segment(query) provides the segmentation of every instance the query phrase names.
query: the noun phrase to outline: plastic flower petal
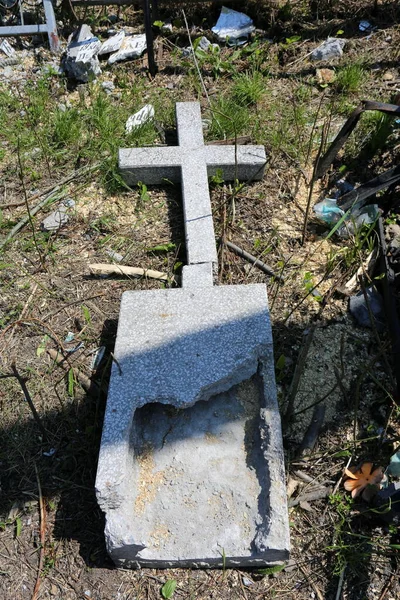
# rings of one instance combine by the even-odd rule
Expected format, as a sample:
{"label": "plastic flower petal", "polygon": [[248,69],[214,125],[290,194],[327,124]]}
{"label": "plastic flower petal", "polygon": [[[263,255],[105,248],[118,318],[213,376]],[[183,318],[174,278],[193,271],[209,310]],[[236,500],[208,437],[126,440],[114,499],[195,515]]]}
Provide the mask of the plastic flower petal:
{"label": "plastic flower petal", "polygon": [[376,488],[377,492],[379,488],[379,484],[382,480],[384,475],[382,467],[379,467],[372,472],[373,463],[367,462],[361,465],[359,469],[355,467],[345,468],[345,474],[348,478],[344,483],[344,488],[348,491],[350,491],[353,498],[357,497],[368,488],[370,493],[366,495],[366,499],[371,496],[372,486]]}

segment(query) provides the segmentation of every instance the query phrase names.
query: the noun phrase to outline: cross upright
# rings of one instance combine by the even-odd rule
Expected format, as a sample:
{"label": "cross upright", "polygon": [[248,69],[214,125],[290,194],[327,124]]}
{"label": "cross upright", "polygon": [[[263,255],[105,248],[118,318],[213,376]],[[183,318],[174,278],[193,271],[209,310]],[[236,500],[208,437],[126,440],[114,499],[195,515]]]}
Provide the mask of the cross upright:
{"label": "cross upright", "polygon": [[139,181],[148,184],[160,184],[167,180],[177,183],[181,182],[182,189],[186,244],[188,265],[207,263],[217,264],[217,255],[208,181],[208,177],[215,175],[221,169],[224,180],[255,180],[262,179],[266,160],[264,146],[204,145],[200,106],[197,102],[176,103],[176,115],[179,146],[119,149],[119,168],[126,182],[130,185],[136,185]]}

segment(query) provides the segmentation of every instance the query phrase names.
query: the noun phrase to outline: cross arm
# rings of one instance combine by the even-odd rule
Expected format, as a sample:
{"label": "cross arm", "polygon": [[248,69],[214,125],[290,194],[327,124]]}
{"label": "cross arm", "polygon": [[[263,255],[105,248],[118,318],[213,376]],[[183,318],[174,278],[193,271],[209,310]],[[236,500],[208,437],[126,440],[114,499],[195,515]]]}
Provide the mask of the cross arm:
{"label": "cross arm", "polygon": [[144,183],[157,185],[163,183],[166,179],[178,184],[181,180],[181,170],[182,158],[178,146],[170,147],[129,148],[119,149],[119,168],[124,179],[128,185],[135,185],[140,181]]}

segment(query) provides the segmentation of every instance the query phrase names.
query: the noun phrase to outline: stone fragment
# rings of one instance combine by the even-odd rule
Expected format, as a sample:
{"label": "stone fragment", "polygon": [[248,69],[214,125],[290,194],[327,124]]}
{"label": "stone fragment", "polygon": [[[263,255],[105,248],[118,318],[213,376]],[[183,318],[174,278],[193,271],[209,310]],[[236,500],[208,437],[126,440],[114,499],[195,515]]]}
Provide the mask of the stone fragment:
{"label": "stone fragment", "polygon": [[68,199],[63,202],[56,210],[51,213],[42,221],[41,226],[41,230],[45,232],[53,232],[58,230],[62,227],[67,223],[69,219],[68,212],[69,208],[73,207],[75,203],[72,199]]}
{"label": "stone fragment", "polygon": [[333,38],[329,37],[322,44],[311,53],[311,59],[314,61],[325,61],[342,56],[344,47],[347,40],[340,38]]}
{"label": "stone fragment", "polygon": [[138,34],[140,35],[127,36],[126,35],[118,51],[114,53],[109,57],[108,62],[109,65],[125,60],[129,58],[137,58],[141,56],[146,49],[146,38],[145,34]]}
{"label": "stone fragment", "polygon": [[145,106],[133,115],[130,116],[127,120],[125,128],[127,134],[131,133],[135,129],[143,125],[147,122],[153,119],[155,114],[153,105],[147,103]]}
{"label": "stone fragment", "polygon": [[117,33],[108,39],[102,44],[98,54],[100,56],[105,54],[109,54],[115,52],[119,50],[123,41],[125,37],[125,32],[122,30]]}
{"label": "stone fragment", "polygon": [[101,42],[98,38],[93,36],[91,29],[88,25],[82,25],[79,29],[70,36],[66,54],[63,61],[63,67],[68,76],[73,78],[81,82],[85,83],[96,78],[101,72],[101,70],[97,55],[101,46]]}
{"label": "stone fragment", "polygon": [[326,68],[322,68],[320,69],[316,69],[316,74],[317,80],[319,84],[328,84],[333,83],[336,79],[336,75],[334,70]]}

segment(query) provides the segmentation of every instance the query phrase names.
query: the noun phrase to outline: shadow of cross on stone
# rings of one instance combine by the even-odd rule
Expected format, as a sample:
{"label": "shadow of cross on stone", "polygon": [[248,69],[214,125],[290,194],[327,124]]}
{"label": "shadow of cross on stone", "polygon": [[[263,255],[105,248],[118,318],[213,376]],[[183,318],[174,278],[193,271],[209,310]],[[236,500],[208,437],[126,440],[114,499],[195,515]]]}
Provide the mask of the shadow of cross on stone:
{"label": "shadow of cross on stone", "polygon": [[204,143],[200,107],[199,102],[176,103],[176,115],[179,146],[124,149],[119,150],[119,167],[124,180],[130,185],[135,185],[140,181],[147,184],[160,184],[167,180],[182,183],[182,192],[186,245],[188,265],[203,263],[217,263],[217,255],[208,182],[208,177],[215,175],[221,169],[224,180],[262,180],[266,158],[264,146],[206,146]]}

